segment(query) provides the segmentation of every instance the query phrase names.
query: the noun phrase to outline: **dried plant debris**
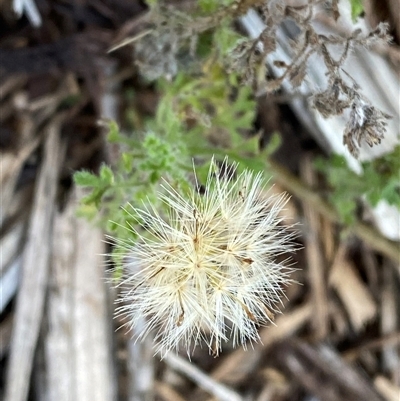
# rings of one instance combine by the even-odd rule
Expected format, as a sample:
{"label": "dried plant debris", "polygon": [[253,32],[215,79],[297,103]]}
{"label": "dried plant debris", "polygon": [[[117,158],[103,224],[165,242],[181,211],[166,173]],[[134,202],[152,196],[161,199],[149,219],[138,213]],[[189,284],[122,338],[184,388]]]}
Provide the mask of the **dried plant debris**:
{"label": "dried plant debris", "polygon": [[[358,157],[359,148],[364,140],[370,146],[379,144],[385,133],[387,119],[391,117],[376,108],[360,93],[361,88],[355,82],[345,71],[343,67],[352,49],[356,47],[370,47],[378,43],[387,43],[391,39],[388,33],[388,24],[382,23],[373,31],[365,35],[357,28],[348,38],[337,35],[326,36],[317,32],[312,24],[314,9],[318,1],[309,1],[307,5],[300,7],[285,6],[281,3],[268,2],[261,11],[266,27],[257,39],[240,42],[230,54],[232,61],[231,65],[242,77],[244,83],[251,84],[263,93],[272,92],[280,88],[284,80],[288,81],[295,90],[306,80],[307,65],[311,56],[321,57],[326,68],[327,84],[325,89],[313,94],[310,99],[310,105],[321,113],[325,118],[341,114],[347,109],[351,111],[344,135],[344,143],[354,157]],[[293,56],[290,65],[281,60],[275,60],[274,66],[283,70],[282,75],[267,79],[263,76],[260,82],[260,77],[259,71],[264,61],[266,56],[274,52],[276,47],[277,30],[281,23],[288,20],[293,21],[301,31],[296,39],[292,41],[292,48]],[[338,16],[337,2],[333,2],[332,7],[335,20]],[[336,54],[337,49],[341,49],[341,54],[336,60],[333,55],[333,46]]]}
{"label": "dried plant debris", "polygon": [[[357,28],[348,36],[322,34],[315,29],[314,15],[321,10],[321,0],[309,0],[306,5],[297,6],[287,5],[285,1],[256,2],[260,11],[266,27],[256,39],[244,39],[236,43],[227,56],[227,71],[240,75],[242,84],[251,85],[257,94],[262,94],[278,90],[286,80],[297,91],[306,79],[308,65],[311,57],[318,57],[322,59],[326,69],[326,87],[311,94],[310,105],[326,118],[348,112],[349,120],[345,130],[343,142],[354,157],[358,157],[359,149],[363,142],[371,146],[379,144],[385,133],[388,115],[377,109],[361,94],[361,89],[345,71],[343,67],[352,49],[359,47],[370,47],[379,43],[388,43],[391,39],[388,33],[388,24],[382,22],[372,31],[366,34]],[[141,73],[146,77],[153,80],[163,76],[171,79],[176,74],[187,54],[193,59],[200,33],[210,29],[223,29],[220,24],[223,19],[228,20],[242,13],[255,4],[250,1],[237,1],[226,7],[222,7],[211,15],[205,15],[197,10],[192,13],[183,13],[171,7],[158,6],[152,10],[149,20],[153,26],[147,34],[139,38],[135,46],[135,59]],[[277,47],[278,27],[289,21],[295,24],[299,33],[291,42],[292,59],[290,63],[277,59],[272,63],[283,72],[278,76],[270,77],[266,72],[265,57],[274,53]],[[325,9],[335,21],[340,17],[338,1],[334,0],[325,5]]]}
{"label": "dried plant debris", "polygon": [[359,154],[359,149],[364,140],[370,147],[380,143],[384,136],[386,129],[387,121],[391,116],[381,111],[375,107],[364,97],[359,92],[360,89],[355,82],[352,87],[348,86],[340,77],[331,77],[330,84],[327,89],[312,96],[311,101],[311,105],[321,113],[326,118],[335,115],[339,115],[347,109],[350,109],[349,117],[344,131],[343,142],[347,147],[352,155],[357,158]]}
{"label": "dried plant debris", "polygon": [[195,42],[196,36],[192,29],[187,29],[191,24],[192,19],[187,15],[169,8],[165,8],[161,10],[153,10],[149,16],[150,26],[143,36],[138,37],[134,47],[134,59],[141,75],[150,80],[155,80],[161,77],[172,78],[177,74],[178,68],[178,52],[184,47],[189,37]]}
{"label": "dried plant debris", "polygon": [[351,99],[351,108],[350,117],[347,123],[344,134],[343,142],[354,156],[357,157],[359,153],[359,148],[363,140],[371,147],[380,143],[384,136],[386,130],[387,120],[391,117],[387,114],[382,112],[366,101],[353,89],[353,99]]}
{"label": "dried plant debris", "polygon": [[152,9],[147,17],[150,26],[144,35],[138,34],[134,49],[135,63],[139,69],[140,74],[150,80],[155,80],[161,77],[171,79],[178,73],[178,66],[182,68],[185,61],[188,57],[193,59],[199,35],[203,32],[216,26],[222,16],[220,12],[213,16],[197,16],[180,11],[173,7],[165,5],[158,5]]}
{"label": "dried plant debris", "polygon": [[142,75],[149,80],[155,80],[164,75],[168,80],[176,75],[178,68],[177,54],[179,49],[178,43],[179,37],[175,32],[171,31],[161,35],[155,35],[153,30],[153,32],[145,36],[135,47],[135,61]]}

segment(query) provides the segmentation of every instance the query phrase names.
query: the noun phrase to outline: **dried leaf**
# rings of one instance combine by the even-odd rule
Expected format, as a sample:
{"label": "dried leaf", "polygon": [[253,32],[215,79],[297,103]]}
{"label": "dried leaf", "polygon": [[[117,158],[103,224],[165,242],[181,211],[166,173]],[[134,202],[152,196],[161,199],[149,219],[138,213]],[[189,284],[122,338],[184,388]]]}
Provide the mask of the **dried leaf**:
{"label": "dried leaf", "polygon": [[264,52],[264,54],[273,53],[276,49],[276,43],[275,32],[276,31],[272,32],[268,30],[264,30],[262,34],[260,36],[260,40],[263,46]]}
{"label": "dried leaf", "polygon": [[285,61],[279,60],[275,60],[273,63],[274,66],[278,68],[287,68],[290,66],[284,62]]}
{"label": "dried leaf", "polygon": [[295,88],[300,86],[304,80],[306,75],[306,65],[304,64],[300,64],[300,65],[293,68],[289,75],[289,80],[293,87]]}
{"label": "dried leaf", "polygon": [[336,22],[340,16],[339,8],[338,6],[339,0],[332,0],[332,8],[333,16],[335,20]]}

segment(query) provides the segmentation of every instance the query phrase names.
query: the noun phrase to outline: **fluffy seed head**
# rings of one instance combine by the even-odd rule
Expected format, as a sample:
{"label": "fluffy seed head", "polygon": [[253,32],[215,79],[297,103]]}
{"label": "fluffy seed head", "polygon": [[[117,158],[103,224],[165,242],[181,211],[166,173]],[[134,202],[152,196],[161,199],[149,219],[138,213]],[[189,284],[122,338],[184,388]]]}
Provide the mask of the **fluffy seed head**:
{"label": "fluffy seed head", "polygon": [[166,183],[160,196],[169,213],[163,215],[150,206],[135,211],[142,221],[145,233],[135,232],[140,239],[127,248],[126,277],[121,283],[121,304],[116,313],[128,317],[130,327],[135,331],[145,318],[145,328],[136,334],[138,338],[143,338],[151,331],[155,331],[156,350],[163,354],[183,344],[189,353],[196,345],[205,343],[214,354],[218,354],[222,343],[232,340],[234,345],[259,340],[257,326],[266,324],[272,320],[285,285],[290,282],[289,275],[291,269],[276,260],[277,255],[293,250],[292,235],[279,224],[281,220],[278,214],[287,201],[286,196],[265,198],[262,175],[246,171],[237,175],[236,164],[226,168],[224,177],[218,174],[216,164],[212,161],[204,191],[195,188],[185,197]]}

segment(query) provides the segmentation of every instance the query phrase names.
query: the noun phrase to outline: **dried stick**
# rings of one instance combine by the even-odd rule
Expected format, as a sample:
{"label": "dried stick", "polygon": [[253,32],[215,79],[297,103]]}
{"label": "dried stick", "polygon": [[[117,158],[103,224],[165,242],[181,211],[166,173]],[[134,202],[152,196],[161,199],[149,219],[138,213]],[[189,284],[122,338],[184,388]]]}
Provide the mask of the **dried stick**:
{"label": "dried stick", "polygon": [[61,155],[61,147],[59,135],[59,129],[62,120],[59,116],[47,126],[48,133],[45,145],[45,157],[38,180],[27,241],[23,257],[22,272],[22,278],[18,294],[8,367],[5,399],[9,401],[25,401],[27,398],[35,348],[37,343],[42,317],[47,284],[49,265],[51,231],[57,184]]}
{"label": "dried stick", "polygon": [[225,385],[219,383],[203,372],[193,364],[179,356],[172,353],[168,353],[164,360],[171,368],[185,375],[186,376],[204,390],[208,392],[221,401],[243,401],[242,397],[237,393]]}

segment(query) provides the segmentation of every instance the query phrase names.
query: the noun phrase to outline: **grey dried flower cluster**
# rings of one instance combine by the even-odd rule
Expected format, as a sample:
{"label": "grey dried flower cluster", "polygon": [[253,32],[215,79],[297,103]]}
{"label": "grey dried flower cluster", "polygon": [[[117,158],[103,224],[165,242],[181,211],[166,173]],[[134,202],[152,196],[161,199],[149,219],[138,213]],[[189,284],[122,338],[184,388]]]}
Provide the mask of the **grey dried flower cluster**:
{"label": "grey dried flower cluster", "polygon": [[346,126],[343,139],[344,143],[355,157],[357,157],[359,153],[359,148],[363,139],[370,147],[380,143],[384,136],[387,124],[387,120],[390,116],[382,112],[366,102],[359,96],[355,93],[351,108],[350,117]]}
{"label": "grey dried flower cluster", "polygon": [[185,59],[194,58],[199,34],[215,26],[220,22],[223,15],[223,9],[215,15],[206,17],[194,16],[189,13],[182,12],[176,8],[160,2],[160,5],[154,7],[146,18],[147,24],[146,34],[135,41],[134,51],[135,63],[138,67],[141,74],[150,80],[155,80],[161,77],[165,77],[169,80],[176,75],[178,71],[178,67],[182,67]]}
{"label": "grey dried flower cluster", "polygon": [[140,40],[135,47],[135,61],[142,75],[149,80],[155,80],[163,76],[169,79],[175,76],[178,71],[178,63],[177,56],[179,49],[178,43],[179,41],[175,31],[167,31],[160,35],[159,34],[155,35],[153,31]]}
{"label": "grey dried flower cluster", "polygon": [[[391,39],[388,33],[388,25],[384,23],[379,24],[377,28],[364,36],[360,30],[356,30],[348,37],[333,35],[326,36],[317,32],[312,23],[315,6],[321,2],[310,0],[306,5],[298,7],[286,6],[284,1],[267,2],[262,9],[262,14],[266,27],[257,38],[239,43],[230,54],[231,60],[231,68],[240,74],[244,83],[252,85],[259,93],[273,92],[280,88],[285,80],[289,82],[294,90],[304,82],[310,57],[316,55],[322,58],[326,68],[327,84],[325,89],[313,94],[310,99],[311,106],[320,112],[325,118],[341,114],[347,109],[351,110],[350,117],[344,135],[344,142],[353,156],[357,157],[359,153],[359,148],[364,140],[370,146],[378,144],[383,137],[386,129],[386,121],[390,116],[378,110],[361,94],[360,89],[353,79],[344,71],[343,66],[351,50],[357,46],[369,47],[378,43],[388,43]],[[285,20],[291,20],[297,25],[300,33],[292,43],[292,62],[288,64],[281,60],[275,60],[274,65],[284,71],[281,75],[273,78],[260,77],[260,70],[265,62],[265,57],[275,51],[276,47],[277,29]],[[331,1],[331,8],[334,19],[338,19],[339,13],[337,1]],[[335,60],[329,49],[333,46],[342,49],[342,54]],[[363,114],[363,120],[356,117]]]}

